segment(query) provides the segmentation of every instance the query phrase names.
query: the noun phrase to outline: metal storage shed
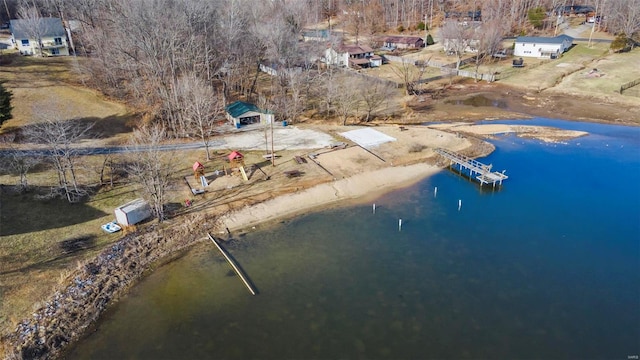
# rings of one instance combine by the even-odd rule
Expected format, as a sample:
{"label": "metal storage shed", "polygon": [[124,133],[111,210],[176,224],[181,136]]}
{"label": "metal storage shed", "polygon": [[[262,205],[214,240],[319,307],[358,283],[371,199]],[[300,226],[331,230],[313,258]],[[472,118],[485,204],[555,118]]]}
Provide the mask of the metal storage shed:
{"label": "metal storage shed", "polygon": [[116,221],[121,225],[128,226],[136,224],[150,217],[151,215],[151,210],[147,202],[140,198],[134,200],[119,207],[115,209]]}

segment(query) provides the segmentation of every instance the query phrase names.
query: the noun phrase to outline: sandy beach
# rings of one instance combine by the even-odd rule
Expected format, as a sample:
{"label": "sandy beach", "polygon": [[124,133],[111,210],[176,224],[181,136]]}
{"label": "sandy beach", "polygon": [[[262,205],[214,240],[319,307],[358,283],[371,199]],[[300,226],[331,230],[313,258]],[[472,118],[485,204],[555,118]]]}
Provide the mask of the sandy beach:
{"label": "sandy beach", "polygon": [[382,193],[395,189],[411,185],[441,170],[437,166],[425,164],[415,164],[406,166],[391,167],[358,174],[348,178],[337,180],[287,195],[278,197],[262,203],[225,214],[219,218],[219,222],[232,231],[236,231],[262,223],[294,216],[319,208],[323,208],[339,202],[350,200],[361,203],[376,197]]}

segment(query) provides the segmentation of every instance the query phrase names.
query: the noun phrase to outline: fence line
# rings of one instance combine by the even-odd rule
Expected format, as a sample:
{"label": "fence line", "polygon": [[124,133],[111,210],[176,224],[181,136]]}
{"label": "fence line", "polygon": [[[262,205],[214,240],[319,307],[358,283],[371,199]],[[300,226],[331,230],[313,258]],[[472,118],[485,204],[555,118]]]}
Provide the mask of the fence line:
{"label": "fence line", "polygon": [[640,84],[640,78],[635,80],[634,80],[621,85],[620,88],[619,93],[621,94],[626,90],[630,88]]}
{"label": "fence line", "polygon": [[400,88],[404,86],[392,80],[384,79],[379,77],[373,76],[366,74],[361,73],[345,68],[338,68],[341,70],[346,74],[357,76],[364,78],[368,80],[376,82],[384,85],[388,85],[396,88]]}

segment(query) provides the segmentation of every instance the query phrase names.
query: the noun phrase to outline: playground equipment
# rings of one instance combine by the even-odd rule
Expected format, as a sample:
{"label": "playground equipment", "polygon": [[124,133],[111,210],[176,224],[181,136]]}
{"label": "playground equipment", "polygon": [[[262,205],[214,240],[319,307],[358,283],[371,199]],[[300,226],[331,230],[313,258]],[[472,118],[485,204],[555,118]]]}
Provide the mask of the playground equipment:
{"label": "playground equipment", "polygon": [[230,163],[230,167],[233,168],[237,168],[239,169],[242,176],[245,181],[248,181],[248,178],[244,168],[245,164],[244,161],[244,157],[240,152],[236,151],[232,151],[228,157]]}

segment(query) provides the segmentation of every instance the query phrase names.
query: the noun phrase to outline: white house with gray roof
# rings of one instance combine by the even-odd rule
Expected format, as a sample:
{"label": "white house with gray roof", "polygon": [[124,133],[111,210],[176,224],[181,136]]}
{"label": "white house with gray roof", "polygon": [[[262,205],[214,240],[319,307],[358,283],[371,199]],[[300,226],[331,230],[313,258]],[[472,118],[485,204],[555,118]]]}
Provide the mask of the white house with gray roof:
{"label": "white house with gray roof", "polygon": [[573,38],[567,35],[561,35],[554,37],[519,37],[515,39],[514,56],[519,57],[551,58],[552,59],[558,58],[573,45]]}
{"label": "white house with gray roof", "polygon": [[38,18],[40,19],[14,20],[10,20],[11,41],[16,49],[23,55],[63,56],[69,56],[69,47],[66,36],[65,30],[61,21],[59,18]]}

